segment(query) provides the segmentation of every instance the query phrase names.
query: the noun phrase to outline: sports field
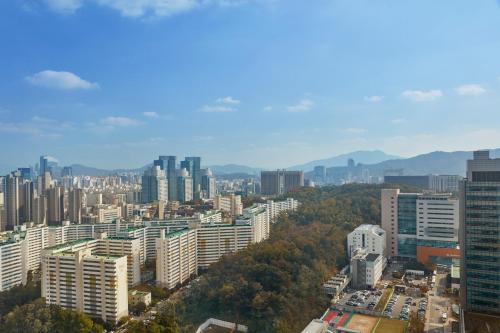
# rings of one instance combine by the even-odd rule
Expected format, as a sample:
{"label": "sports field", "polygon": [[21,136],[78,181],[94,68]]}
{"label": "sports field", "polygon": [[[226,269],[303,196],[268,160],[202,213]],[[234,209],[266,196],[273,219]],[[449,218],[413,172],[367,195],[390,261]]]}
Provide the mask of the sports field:
{"label": "sports field", "polygon": [[370,316],[358,314],[354,314],[351,319],[347,325],[345,325],[346,328],[358,330],[362,333],[370,333],[377,322],[379,318]]}
{"label": "sports field", "polygon": [[405,333],[406,331],[407,323],[409,322],[393,319],[385,318],[381,318],[381,320],[375,332],[376,333]]}

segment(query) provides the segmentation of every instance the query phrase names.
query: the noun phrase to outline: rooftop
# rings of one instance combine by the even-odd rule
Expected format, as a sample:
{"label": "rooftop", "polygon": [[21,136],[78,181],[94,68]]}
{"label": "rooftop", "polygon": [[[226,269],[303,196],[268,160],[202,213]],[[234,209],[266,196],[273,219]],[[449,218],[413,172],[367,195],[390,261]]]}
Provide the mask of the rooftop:
{"label": "rooftop", "polygon": [[371,262],[373,262],[379,258],[380,254],[373,253],[369,253],[366,257],[366,261]]}

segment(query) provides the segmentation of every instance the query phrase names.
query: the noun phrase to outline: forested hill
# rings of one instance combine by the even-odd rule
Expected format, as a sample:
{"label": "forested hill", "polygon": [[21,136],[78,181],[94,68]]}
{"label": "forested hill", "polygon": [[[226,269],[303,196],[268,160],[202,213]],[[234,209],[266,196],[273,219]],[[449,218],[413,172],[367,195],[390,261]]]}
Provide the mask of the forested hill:
{"label": "forested hill", "polygon": [[298,211],[279,218],[278,222],[272,226],[271,236],[269,240],[252,246],[245,250],[226,257],[210,267],[209,271],[201,277],[200,281],[192,286],[177,307],[184,332],[193,332],[196,326],[208,318],[213,317],[247,325],[251,333],[277,332],[282,333],[300,332],[310,320],[317,317],[321,314],[328,302],[321,289],[322,283],[333,273],[346,264],[345,244],[347,234],[357,226],[363,223],[378,223],[380,214],[380,186],[364,185],[346,185],[341,187],[301,188],[289,194],[300,201],[302,205]]}

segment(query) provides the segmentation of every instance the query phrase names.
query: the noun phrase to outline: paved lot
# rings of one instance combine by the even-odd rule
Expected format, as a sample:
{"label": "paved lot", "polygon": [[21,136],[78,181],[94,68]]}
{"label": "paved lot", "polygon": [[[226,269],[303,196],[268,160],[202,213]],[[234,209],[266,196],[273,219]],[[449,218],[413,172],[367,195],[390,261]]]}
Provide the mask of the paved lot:
{"label": "paved lot", "polygon": [[[450,299],[446,297],[444,293],[446,286],[446,274],[437,274],[435,287],[429,292],[429,299],[425,329],[425,332],[432,333],[447,333],[451,332],[451,323],[450,319],[452,315]],[[443,312],[447,313],[448,318],[447,322],[443,322],[441,317]]]}
{"label": "paved lot", "polygon": [[[367,309],[370,303],[374,303],[373,309],[380,299],[382,292],[377,290],[373,291],[369,290],[350,290],[344,294],[344,297],[337,303],[340,305],[352,306],[358,308]],[[355,306],[347,304],[353,295],[357,296],[356,300],[360,300],[362,304]],[[363,298],[359,298],[364,294]]]}

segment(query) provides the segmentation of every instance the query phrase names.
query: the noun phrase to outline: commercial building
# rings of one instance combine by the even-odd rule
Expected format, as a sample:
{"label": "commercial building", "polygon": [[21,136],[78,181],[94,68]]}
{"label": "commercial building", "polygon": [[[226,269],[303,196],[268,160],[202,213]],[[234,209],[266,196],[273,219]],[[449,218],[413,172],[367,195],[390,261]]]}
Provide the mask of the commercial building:
{"label": "commercial building", "polygon": [[382,254],[368,253],[362,250],[358,250],[351,259],[350,264],[350,271],[352,280],[351,283],[353,288],[361,289],[374,288],[378,281],[381,279],[383,271],[386,265],[386,261]]}
{"label": "commercial building", "polygon": [[215,196],[213,204],[215,210],[221,210],[228,213],[232,216],[242,215],[243,211],[243,206],[240,195],[236,195],[232,193],[227,195],[221,195],[219,194]]}
{"label": "commercial building", "polygon": [[159,159],[154,161],[154,166],[159,166],[161,170],[163,170],[166,176],[167,181],[168,193],[168,200],[173,201],[177,200],[177,191],[176,187],[177,185],[176,162],[176,156],[159,156]]}
{"label": "commercial building", "polygon": [[348,254],[350,257],[353,256],[357,249],[362,249],[369,253],[373,253],[378,254],[385,255],[386,251],[386,231],[377,225],[363,224],[358,227],[347,236],[347,242]]}
{"label": "commercial building", "polygon": [[43,254],[42,265],[42,295],[47,303],[61,306],[69,309],[82,311],[91,317],[117,323],[120,318],[128,316],[127,259],[126,255],[101,254],[93,250],[89,245],[92,241],[84,240],[45,249]]}
{"label": "commercial building", "polygon": [[183,203],[186,202],[193,200],[193,180],[189,173],[186,169],[181,169],[178,177],[177,178],[177,200]]}
{"label": "commercial building", "polygon": [[467,177],[461,184],[460,197],[460,243],[462,252],[461,256],[460,271],[461,290],[460,291],[462,308],[466,311],[500,316],[500,310],[500,180],[500,158],[490,159],[488,151],[475,151],[472,160],[467,160]]}
{"label": "commercial building", "polygon": [[201,185],[202,193],[202,198],[207,199],[212,199],[215,197],[216,193],[216,182],[215,178],[212,174],[211,170],[207,168],[207,169],[202,170],[202,181]]}
{"label": "commercial building", "polygon": [[59,186],[48,188],[47,193],[47,205],[48,223],[52,225],[56,225],[61,223],[64,219],[64,188]]}
{"label": "commercial building", "polygon": [[386,256],[410,259],[416,259],[423,263],[429,260],[451,266],[451,258],[457,258],[460,254],[458,247],[458,234],[459,222],[458,215],[459,207],[458,200],[449,194],[440,194],[426,195],[419,193],[400,193],[400,189],[382,189],[381,202],[381,226],[386,232]]}
{"label": "commercial building", "polygon": [[141,197],[143,203],[150,203],[156,201],[168,201],[168,183],[167,179],[165,175],[165,171],[160,168],[160,166],[153,166],[145,171],[142,177],[142,186]]}
{"label": "commercial building", "polygon": [[78,223],[78,224],[82,222],[82,211],[84,199],[84,194],[83,189],[79,189],[75,188],[68,191],[68,217],[70,221],[74,223]]}
{"label": "commercial building", "polygon": [[279,170],[275,171],[261,171],[261,193],[264,195],[280,195],[288,193],[292,189],[304,186],[304,173],[301,171],[294,171]]}
{"label": "commercial building", "polygon": [[396,176],[384,176],[384,183],[393,184],[406,185],[432,191],[438,193],[457,193],[459,189],[459,183],[462,179],[462,177],[458,175],[429,175],[407,176],[400,175]]}
{"label": "commercial building", "polygon": [[158,284],[168,289],[172,289],[188,280],[192,275],[197,274],[197,234],[196,229],[186,229],[167,234],[163,231],[160,238],[156,238],[156,280]]}

